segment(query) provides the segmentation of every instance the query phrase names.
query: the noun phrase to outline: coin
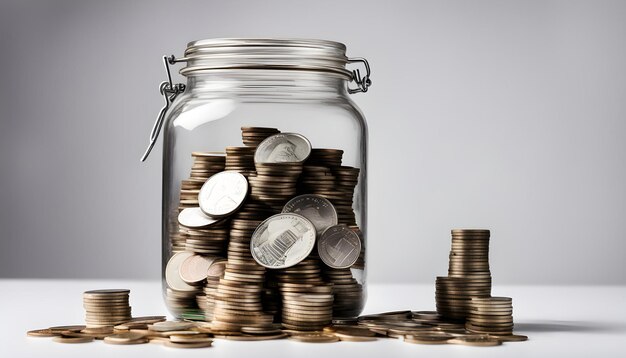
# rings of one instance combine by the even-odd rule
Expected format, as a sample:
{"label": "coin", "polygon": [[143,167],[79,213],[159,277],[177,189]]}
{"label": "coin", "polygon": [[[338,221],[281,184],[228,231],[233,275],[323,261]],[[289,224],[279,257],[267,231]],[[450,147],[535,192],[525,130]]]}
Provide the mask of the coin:
{"label": "coin", "polygon": [[318,241],[318,252],[322,261],[327,265],[333,268],[339,269],[344,268],[348,268],[355,263],[359,256],[361,248],[360,240],[357,234],[345,225],[335,225],[328,228],[323,232]]}
{"label": "coin", "polygon": [[194,291],[197,289],[190,285],[182,279],[180,273],[180,269],[183,263],[186,260],[194,255],[194,252],[185,251],[174,254],[169,260],[166,266],[165,273],[165,279],[167,284],[171,289],[179,291]]}
{"label": "coin", "polygon": [[436,344],[447,344],[453,337],[452,335],[438,334],[426,334],[422,335],[405,335],[403,341],[407,343],[435,345]]}
{"label": "coin", "polygon": [[457,337],[449,340],[448,342],[454,344],[466,345],[471,346],[495,346],[503,344],[501,341],[495,338],[482,335],[477,336],[469,336]]}
{"label": "coin", "polygon": [[110,335],[105,337],[104,340],[105,343],[116,344],[140,344],[149,342],[145,335],[140,333],[134,332],[125,332],[123,333],[119,333]]}
{"label": "coin", "polygon": [[208,216],[198,207],[192,208],[186,208],[179,213],[178,218],[178,222],[182,225],[186,227],[193,228],[201,228],[209,226],[219,221],[219,219],[212,218]]}
{"label": "coin", "polygon": [[330,201],[320,196],[312,194],[303,194],[295,197],[286,203],[282,211],[284,213],[293,213],[301,215],[308,219],[315,227],[317,235],[321,235],[329,226],[337,225],[338,221],[337,213],[334,207]]}
{"label": "coin", "polygon": [[198,348],[204,348],[211,347],[212,345],[212,340],[210,341],[199,342],[189,343],[173,342],[170,340],[166,341],[164,341],[164,345],[168,347],[177,348],[191,348],[189,349]]}
{"label": "coin", "polygon": [[255,163],[270,163],[293,162],[303,162],[308,158],[311,153],[311,145],[307,138],[297,133],[281,133],[272,135],[261,142],[257,147],[254,158]]}
{"label": "coin", "polygon": [[194,324],[190,322],[172,321],[165,321],[161,322],[157,322],[147,327],[151,331],[159,332],[178,331],[185,330],[194,327]]}
{"label": "coin", "polygon": [[318,333],[312,333],[308,334],[297,334],[289,336],[288,339],[297,341],[301,342],[312,343],[330,343],[339,341],[339,338],[332,334]]}
{"label": "coin", "polygon": [[53,330],[49,329],[38,329],[36,330],[31,330],[27,332],[27,335],[33,337],[52,337],[59,336],[62,334],[58,332],[54,332]]}
{"label": "coin", "polygon": [[74,337],[58,336],[53,338],[53,341],[60,343],[71,343],[69,344],[78,343],[86,343],[91,342],[95,339],[92,337]]}
{"label": "coin", "polygon": [[219,218],[227,216],[236,211],[243,203],[248,192],[248,183],[245,177],[240,173],[233,171],[225,171],[212,175],[202,187],[198,199],[201,210],[206,214],[214,218]]}
{"label": "coin", "polygon": [[311,222],[303,216],[296,214],[278,214],[270,217],[262,222],[254,232],[251,239],[250,248],[253,258],[262,266],[275,269],[290,267],[302,261],[313,249],[315,242],[315,228]]}
{"label": "coin", "polygon": [[215,256],[192,255],[186,258],[182,263],[179,269],[179,274],[181,279],[187,283],[192,285],[197,284],[205,280],[208,275],[209,269],[216,259],[220,258]]}

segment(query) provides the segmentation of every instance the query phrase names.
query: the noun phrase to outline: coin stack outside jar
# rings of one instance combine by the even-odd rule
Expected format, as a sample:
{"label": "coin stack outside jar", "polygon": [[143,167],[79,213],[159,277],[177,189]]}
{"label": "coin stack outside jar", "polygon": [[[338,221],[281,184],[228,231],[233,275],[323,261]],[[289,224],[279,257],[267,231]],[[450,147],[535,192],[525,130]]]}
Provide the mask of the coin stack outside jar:
{"label": "coin stack outside jar", "polygon": [[178,231],[169,235],[172,255],[166,266],[166,302],[177,317],[208,320],[214,330],[228,332],[256,331],[271,332],[279,322],[285,328],[300,330],[318,330],[329,324],[334,317],[357,317],[364,304],[363,286],[352,274],[351,268],[364,268],[364,249],[352,204],[360,172],[358,168],[342,166],[343,149],[314,149],[307,138],[297,133],[282,133],[276,128],[242,127],[243,147],[228,146],[223,153],[193,152],[194,161],[190,177],[181,183],[181,203],[178,216]]}

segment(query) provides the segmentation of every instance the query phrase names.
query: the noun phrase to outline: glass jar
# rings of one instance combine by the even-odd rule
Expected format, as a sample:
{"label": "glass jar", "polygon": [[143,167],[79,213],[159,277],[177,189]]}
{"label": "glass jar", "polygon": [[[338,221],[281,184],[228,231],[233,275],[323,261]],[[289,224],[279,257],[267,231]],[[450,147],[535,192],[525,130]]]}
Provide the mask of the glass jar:
{"label": "glass jar", "polygon": [[[142,160],[146,158],[164,126],[162,226],[162,256],[163,291],[167,307],[175,317],[212,321],[213,327],[226,330],[238,330],[245,326],[259,327],[272,322],[297,329],[313,329],[323,322],[300,323],[292,309],[281,306],[299,307],[298,295],[319,295],[320,302],[326,302],[333,317],[355,317],[362,311],[366,297],[367,189],[367,128],[365,119],[348,93],[365,92],[370,84],[369,67],[365,59],[347,59],[344,44],[329,41],[290,39],[210,39],[188,43],[184,58],[164,57],[168,78],[159,88],[166,101],[151,134],[151,143]],[[252,235],[262,221],[282,211],[288,200],[302,194],[310,194],[327,199],[332,203],[337,216],[334,228],[337,235],[348,235],[325,245],[326,254],[346,255],[359,247],[346,238],[355,233],[361,249],[349,267],[332,268],[319,257],[321,232],[315,233],[316,246],[305,259],[294,266],[279,269],[265,268],[255,262],[250,249]],[[239,171],[249,182],[245,203],[226,217],[214,218],[200,210],[198,196],[207,179],[221,171]],[[256,149],[264,139],[280,132],[302,135],[312,148],[304,162],[270,164],[255,162]],[[187,84],[172,84],[169,67],[178,61],[187,63],[179,72],[187,78]],[[362,68],[349,71],[345,66],[350,63]],[[190,214],[189,223],[179,216]],[[323,300],[332,292],[332,301]]]}

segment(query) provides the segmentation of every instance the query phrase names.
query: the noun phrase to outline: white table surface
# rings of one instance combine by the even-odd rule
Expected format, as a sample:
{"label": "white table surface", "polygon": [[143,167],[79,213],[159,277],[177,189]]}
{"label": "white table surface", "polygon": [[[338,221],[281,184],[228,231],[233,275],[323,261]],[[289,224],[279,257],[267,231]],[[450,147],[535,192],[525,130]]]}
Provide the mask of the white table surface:
{"label": "white table surface", "polygon": [[[0,309],[2,313],[0,323],[1,357],[164,357],[182,356],[243,357],[251,358],[272,357],[435,357],[623,357],[626,345],[626,286],[495,286],[492,294],[513,297],[514,317],[517,333],[529,335],[529,342],[507,343],[497,347],[473,347],[450,345],[414,345],[391,339],[360,343],[342,342],[327,344],[309,344],[286,340],[253,342],[243,342],[216,340],[212,348],[193,350],[174,349],[152,344],[125,346],[109,345],[99,341],[83,344],[62,344],[53,342],[50,338],[26,337],[26,331],[56,325],[81,324],[83,319],[82,292],[89,289],[110,288],[131,288],[130,298],[133,315],[165,315],[166,311],[161,295],[160,282],[154,281],[48,280],[4,280],[0,281]],[[432,310],[434,306],[434,285],[370,285],[366,314],[403,309],[420,310]]]}

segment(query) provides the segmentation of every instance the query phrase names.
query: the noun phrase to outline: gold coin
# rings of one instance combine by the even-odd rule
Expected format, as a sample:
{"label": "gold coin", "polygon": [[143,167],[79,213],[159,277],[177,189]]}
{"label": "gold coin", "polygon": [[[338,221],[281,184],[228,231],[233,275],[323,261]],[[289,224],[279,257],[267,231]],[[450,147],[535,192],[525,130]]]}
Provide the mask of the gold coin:
{"label": "gold coin", "polygon": [[173,334],[175,335],[170,335],[169,338],[171,342],[182,343],[199,343],[212,342],[213,339],[209,337],[209,336],[205,334],[191,335],[187,335]]}
{"label": "gold coin", "polygon": [[53,341],[60,343],[84,343],[91,342],[95,339],[92,337],[74,337],[58,336],[53,338]]}
{"label": "gold coin", "polygon": [[301,342],[312,343],[330,343],[339,341],[339,338],[332,334],[318,333],[310,334],[305,333],[301,334],[290,335],[288,339],[297,341]]}
{"label": "gold coin", "polygon": [[162,342],[168,347],[179,348],[202,348],[211,347],[212,345],[212,341],[201,342],[191,343],[187,343],[173,342],[170,340]]}
{"label": "gold coin", "polygon": [[405,335],[403,341],[407,343],[420,344],[436,345],[437,344],[447,344],[449,340],[450,340],[454,337],[450,335],[440,334],[432,334],[430,335]]}
{"label": "gold coin", "polygon": [[484,335],[480,335],[478,336],[468,336],[458,337],[448,340],[449,343],[456,344],[472,346],[495,346],[503,344],[499,339]]}
{"label": "gold coin", "polygon": [[489,334],[489,336],[497,339],[504,342],[517,342],[524,341],[528,340],[528,337],[524,335],[510,334],[512,335],[495,335]]}
{"label": "gold coin", "polygon": [[60,332],[56,332],[50,329],[38,329],[36,330],[32,330],[27,332],[27,335],[33,337],[54,337],[59,336],[62,334]]}

